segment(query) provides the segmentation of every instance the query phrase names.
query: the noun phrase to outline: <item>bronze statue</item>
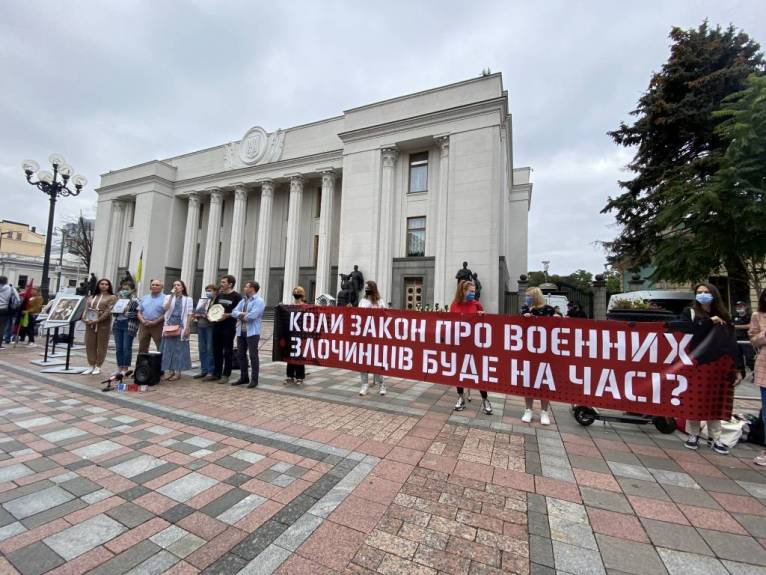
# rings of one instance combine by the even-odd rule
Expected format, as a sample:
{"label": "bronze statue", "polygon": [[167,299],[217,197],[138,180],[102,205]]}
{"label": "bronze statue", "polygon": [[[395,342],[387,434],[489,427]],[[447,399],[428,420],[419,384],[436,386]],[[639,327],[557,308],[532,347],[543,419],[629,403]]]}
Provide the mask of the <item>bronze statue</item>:
{"label": "bronze statue", "polygon": [[475,300],[479,300],[481,295],[482,285],[478,278],[478,274],[473,272],[472,276],[472,280],[475,285]]}
{"label": "bronze statue", "polygon": [[464,261],[462,264],[462,268],[458,271],[455,277],[458,283],[462,281],[472,281],[473,277],[471,270],[467,267],[468,263]]}
{"label": "bronze statue", "polygon": [[340,274],[341,282],[341,290],[338,294],[337,300],[339,305],[348,305],[357,306],[359,301],[358,292],[355,285],[354,279],[352,278],[352,274]]}
{"label": "bronze statue", "polygon": [[363,291],[364,287],[364,278],[363,274],[359,270],[357,265],[353,265],[353,271],[349,275],[353,287],[357,293]]}

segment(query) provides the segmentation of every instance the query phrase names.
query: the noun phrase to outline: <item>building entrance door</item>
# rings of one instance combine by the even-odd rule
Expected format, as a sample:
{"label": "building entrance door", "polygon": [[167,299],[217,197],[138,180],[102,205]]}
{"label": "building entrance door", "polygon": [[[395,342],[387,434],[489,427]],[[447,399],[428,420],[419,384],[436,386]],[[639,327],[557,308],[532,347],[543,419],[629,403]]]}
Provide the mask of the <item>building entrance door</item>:
{"label": "building entrance door", "polygon": [[422,308],[423,302],[423,277],[404,277],[405,291],[405,309],[413,310]]}

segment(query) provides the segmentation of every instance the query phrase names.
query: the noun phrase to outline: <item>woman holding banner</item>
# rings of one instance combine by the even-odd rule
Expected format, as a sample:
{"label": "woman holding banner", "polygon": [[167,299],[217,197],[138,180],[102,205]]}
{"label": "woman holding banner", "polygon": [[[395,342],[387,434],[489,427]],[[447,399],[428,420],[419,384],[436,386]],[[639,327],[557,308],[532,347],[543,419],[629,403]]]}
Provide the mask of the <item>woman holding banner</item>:
{"label": "woman holding banner", "polygon": [[[483,306],[476,299],[476,286],[472,281],[466,280],[461,280],[458,285],[453,301],[449,309],[449,313],[472,314],[484,314]],[[464,394],[464,388],[457,386],[458,400],[454,408],[455,411],[462,411],[466,408]],[[488,399],[487,391],[480,390],[482,401],[482,409],[487,415],[492,414],[492,406]]]}
{"label": "woman holding banner", "polygon": [[[365,283],[364,292],[364,297],[359,303],[359,308],[370,308],[381,309],[386,307],[384,302],[379,293],[376,282],[370,280]],[[359,395],[363,396],[367,394],[369,386],[368,381],[369,373],[360,373],[361,385]],[[373,385],[380,384],[379,393],[382,396],[386,395],[386,388],[382,375],[373,374]]]}
{"label": "woman holding banner", "polygon": [[[301,385],[305,378],[305,365],[301,364],[291,363],[288,360],[286,367],[286,378],[283,383],[284,385],[293,384]],[[297,286],[293,288],[292,293],[294,301],[292,305],[299,306],[305,306],[305,289],[301,286]]]}
{"label": "woman holding banner", "polygon": [[[698,359],[708,356],[717,355],[726,347],[731,347],[738,352],[735,333],[730,314],[724,306],[718,289],[710,283],[700,283],[695,288],[695,300],[692,306],[684,309],[682,316],[684,320],[694,325],[694,335],[691,342],[692,354]],[[720,441],[722,429],[721,420],[711,420],[706,422],[707,426],[707,433],[712,442],[711,448],[717,453],[725,455],[730,452],[728,447]],[[701,421],[686,420],[686,432],[690,435],[684,445],[687,449],[696,450],[699,446],[699,438],[701,431]],[[736,376],[735,385],[741,380],[742,376],[738,371]],[[741,354],[736,357],[741,360]]]}
{"label": "woman holding banner", "polygon": [[[761,416],[766,427],[766,351],[763,350],[766,348],[766,288],[761,292],[758,302],[757,311],[752,314],[748,334],[752,344],[758,352],[755,362],[754,373],[754,382],[760,389],[761,399],[762,403]],[[766,450],[765,450],[753,460],[758,466],[766,466]]]}
{"label": "woman holding banner", "polygon": [[[526,290],[526,297],[525,304],[522,308],[522,314],[526,317],[551,317],[556,315],[555,309],[547,304],[542,291],[537,287],[531,287]],[[525,397],[525,410],[523,415],[521,421],[525,423],[530,423],[533,418],[533,407],[534,399],[529,397]],[[545,425],[550,425],[550,413],[549,415],[550,403],[548,400],[541,400],[541,405],[540,424]]]}

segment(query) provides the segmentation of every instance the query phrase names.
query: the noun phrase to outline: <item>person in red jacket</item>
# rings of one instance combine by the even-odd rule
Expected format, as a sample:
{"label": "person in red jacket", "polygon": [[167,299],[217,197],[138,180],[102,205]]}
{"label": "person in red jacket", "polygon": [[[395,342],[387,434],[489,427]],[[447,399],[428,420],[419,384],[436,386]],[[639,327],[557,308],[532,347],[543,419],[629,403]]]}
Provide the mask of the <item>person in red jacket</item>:
{"label": "person in red jacket", "polygon": [[[483,306],[476,299],[476,285],[471,281],[463,280],[459,282],[452,304],[450,305],[449,312],[453,313],[468,314],[484,314]],[[458,396],[458,400],[454,408],[455,411],[461,411],[465,409],[464,388],[458,386],[457,390]],[[482,401],[482,409],[487,414],[492,414],[492,406],[488,399],[487,391],[480,390]]]}

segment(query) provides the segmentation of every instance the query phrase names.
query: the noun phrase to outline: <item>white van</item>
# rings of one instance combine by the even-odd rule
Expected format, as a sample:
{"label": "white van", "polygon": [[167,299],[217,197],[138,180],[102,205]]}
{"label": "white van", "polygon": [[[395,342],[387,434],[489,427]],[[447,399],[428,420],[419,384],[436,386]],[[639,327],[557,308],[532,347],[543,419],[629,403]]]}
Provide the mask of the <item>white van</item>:
{"label": "white van", "polygon": [[560,312],[565,316],[567,313],[568,298],[564,295],[558,294],[545,294],[544,296],[546,303],[552,307],[556,308],[558,306]]}
{"label": "white van", "polygon": [[611,295],[607,310],[611,310],[619,300],[640,301],[646,301],[675,314],[680,314],[685,307],[689,306],[694,299],[694,295],[691,291],[685,290],[639,290],[641,291],[628,292]]}

